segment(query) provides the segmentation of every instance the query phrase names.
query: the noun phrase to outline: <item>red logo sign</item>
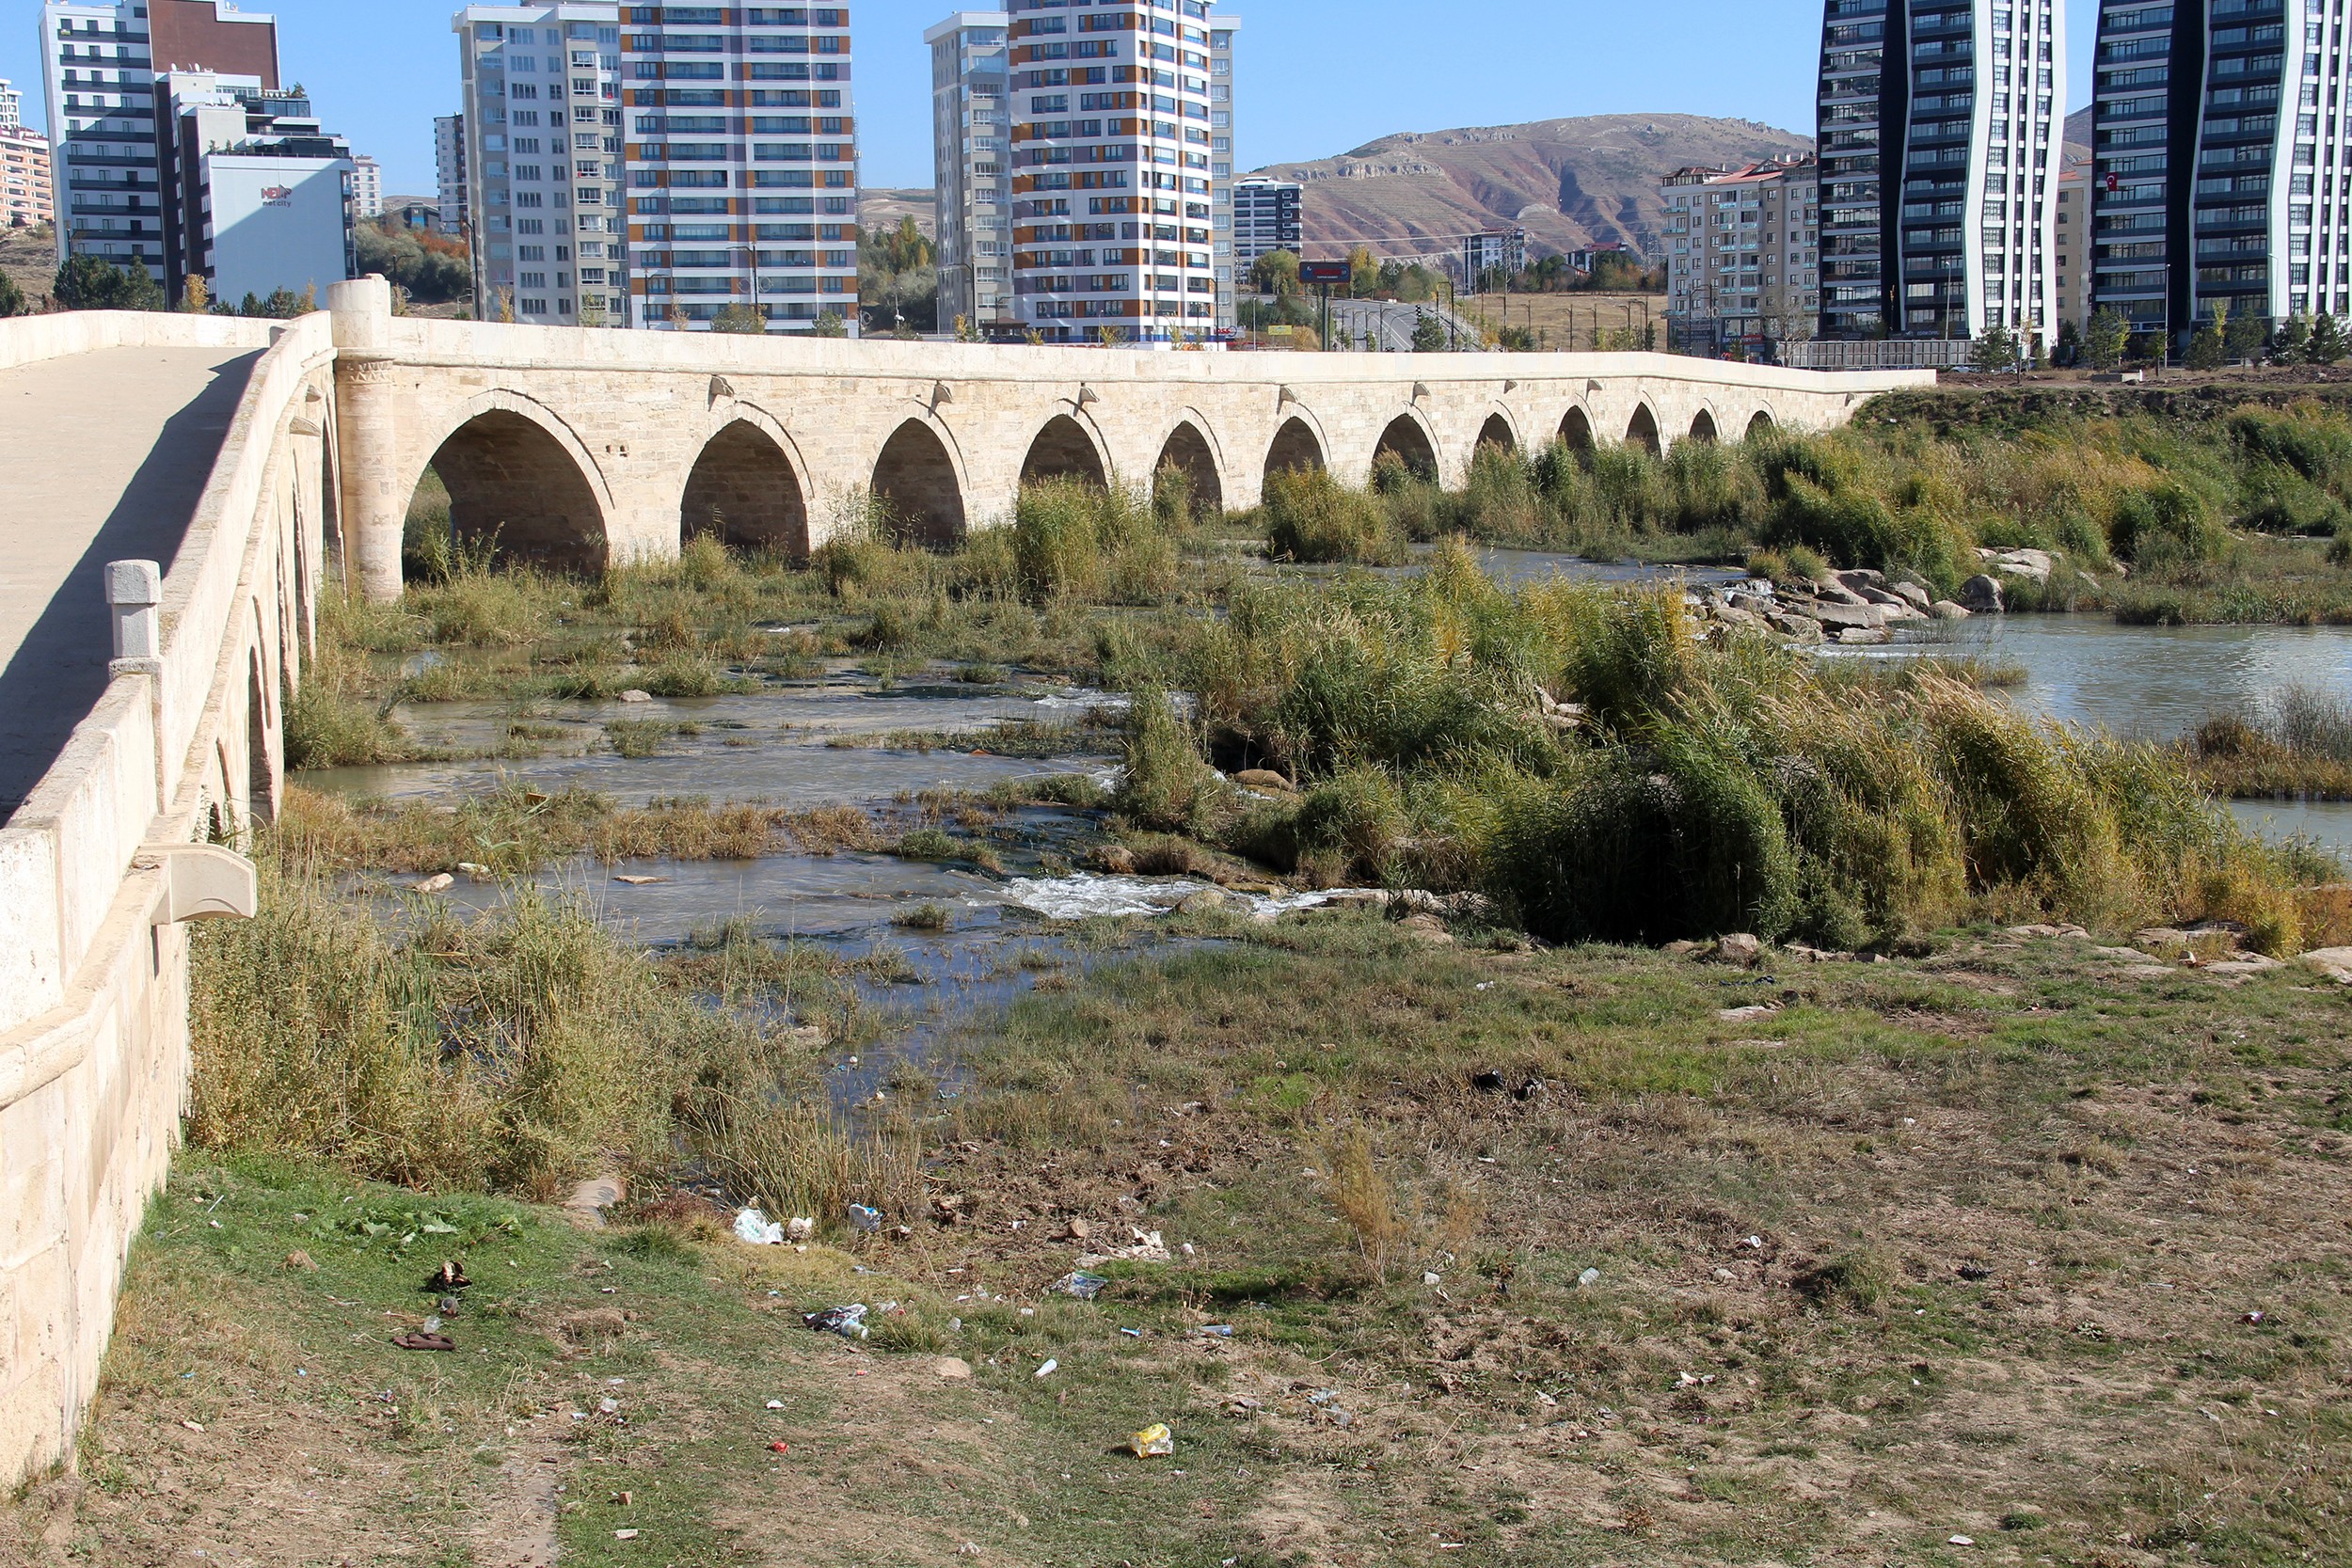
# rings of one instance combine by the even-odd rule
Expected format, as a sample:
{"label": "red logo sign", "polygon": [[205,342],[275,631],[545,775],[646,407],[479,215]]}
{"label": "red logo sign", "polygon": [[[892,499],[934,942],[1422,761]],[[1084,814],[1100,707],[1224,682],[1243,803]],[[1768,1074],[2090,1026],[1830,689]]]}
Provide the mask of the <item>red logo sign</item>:
{"label": "red logo sign", "polygon": [[2120,189],[2120,179],[2114,172],[2109,172],[2106,177],[2106,190],[2112,195]]}

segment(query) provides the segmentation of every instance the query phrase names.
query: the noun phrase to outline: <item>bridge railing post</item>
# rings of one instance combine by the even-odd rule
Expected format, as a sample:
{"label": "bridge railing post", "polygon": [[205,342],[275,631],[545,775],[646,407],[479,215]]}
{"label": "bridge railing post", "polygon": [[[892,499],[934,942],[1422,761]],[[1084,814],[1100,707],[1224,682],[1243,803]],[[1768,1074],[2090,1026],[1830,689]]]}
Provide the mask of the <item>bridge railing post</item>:
{"label": "bridge railing post", "polygon": [[113,654],[114,660],[155,660],[160,658],[160,607],[162,596],[162,570],[156,562],[133,560],[109,562],[105,576],[106,596],[111,610]]}

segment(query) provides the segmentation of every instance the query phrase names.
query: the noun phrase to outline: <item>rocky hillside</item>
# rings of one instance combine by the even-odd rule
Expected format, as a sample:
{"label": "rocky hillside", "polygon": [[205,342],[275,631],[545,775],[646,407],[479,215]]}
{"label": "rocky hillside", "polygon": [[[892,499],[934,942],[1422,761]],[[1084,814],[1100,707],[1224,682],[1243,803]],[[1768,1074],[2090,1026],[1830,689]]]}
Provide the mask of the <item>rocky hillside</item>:
{"label": "rocky hillside", "polygon": [[37,305],[50,291],[56,268],[54,230],[46,225],[37,228],[0,228],[0,271],[13,277],[27,299]]}
{"label": "rocky hillside", "polygon": [[1663,217],[1658,181],[1688,165],[1720,165],[1811,150],[1811,137],[1750,121],[1685,115],[1614,115],[1391,135],[1335,158],[1272,166],[1263,171],[1305,184],[1305,224],[1311,255],[1331,256],[1360,241],[1380,254],[1406,257],[1451,253],[1463,234],[1523,225],[1539,254],[1617,241],[1654,256]]}

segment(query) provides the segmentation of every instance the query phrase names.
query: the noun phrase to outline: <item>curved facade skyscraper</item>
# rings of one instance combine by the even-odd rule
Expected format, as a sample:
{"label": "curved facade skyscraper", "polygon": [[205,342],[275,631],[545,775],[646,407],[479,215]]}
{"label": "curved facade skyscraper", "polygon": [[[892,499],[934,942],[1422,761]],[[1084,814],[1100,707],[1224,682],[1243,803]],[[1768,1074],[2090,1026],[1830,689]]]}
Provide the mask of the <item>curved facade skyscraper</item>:
{"label": "curved facade skyscraper", "polygon": [[2064,106],[2064,14],[2061,0],[1977,0],[1962,5],[1924,0],[1828,0],[1824,16],[1818,126],[1821,171],[1821,335],[1826,338],[1974,338],[1995,326],[2053,340],[2059,316],[2054,243]]}

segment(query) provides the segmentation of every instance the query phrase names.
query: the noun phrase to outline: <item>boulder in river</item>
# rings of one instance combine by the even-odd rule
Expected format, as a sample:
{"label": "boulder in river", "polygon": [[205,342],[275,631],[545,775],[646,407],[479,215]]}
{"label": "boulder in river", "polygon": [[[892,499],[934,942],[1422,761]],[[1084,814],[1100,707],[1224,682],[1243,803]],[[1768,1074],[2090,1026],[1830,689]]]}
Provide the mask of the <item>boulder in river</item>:
{"label": "boulder in river", "polygon": [[2000,613],[2005,607],[2001,586],[1995,578],[1979,573],[1963,583],[1960,592],[1960,604],[1971,611],[1978,613]]}

